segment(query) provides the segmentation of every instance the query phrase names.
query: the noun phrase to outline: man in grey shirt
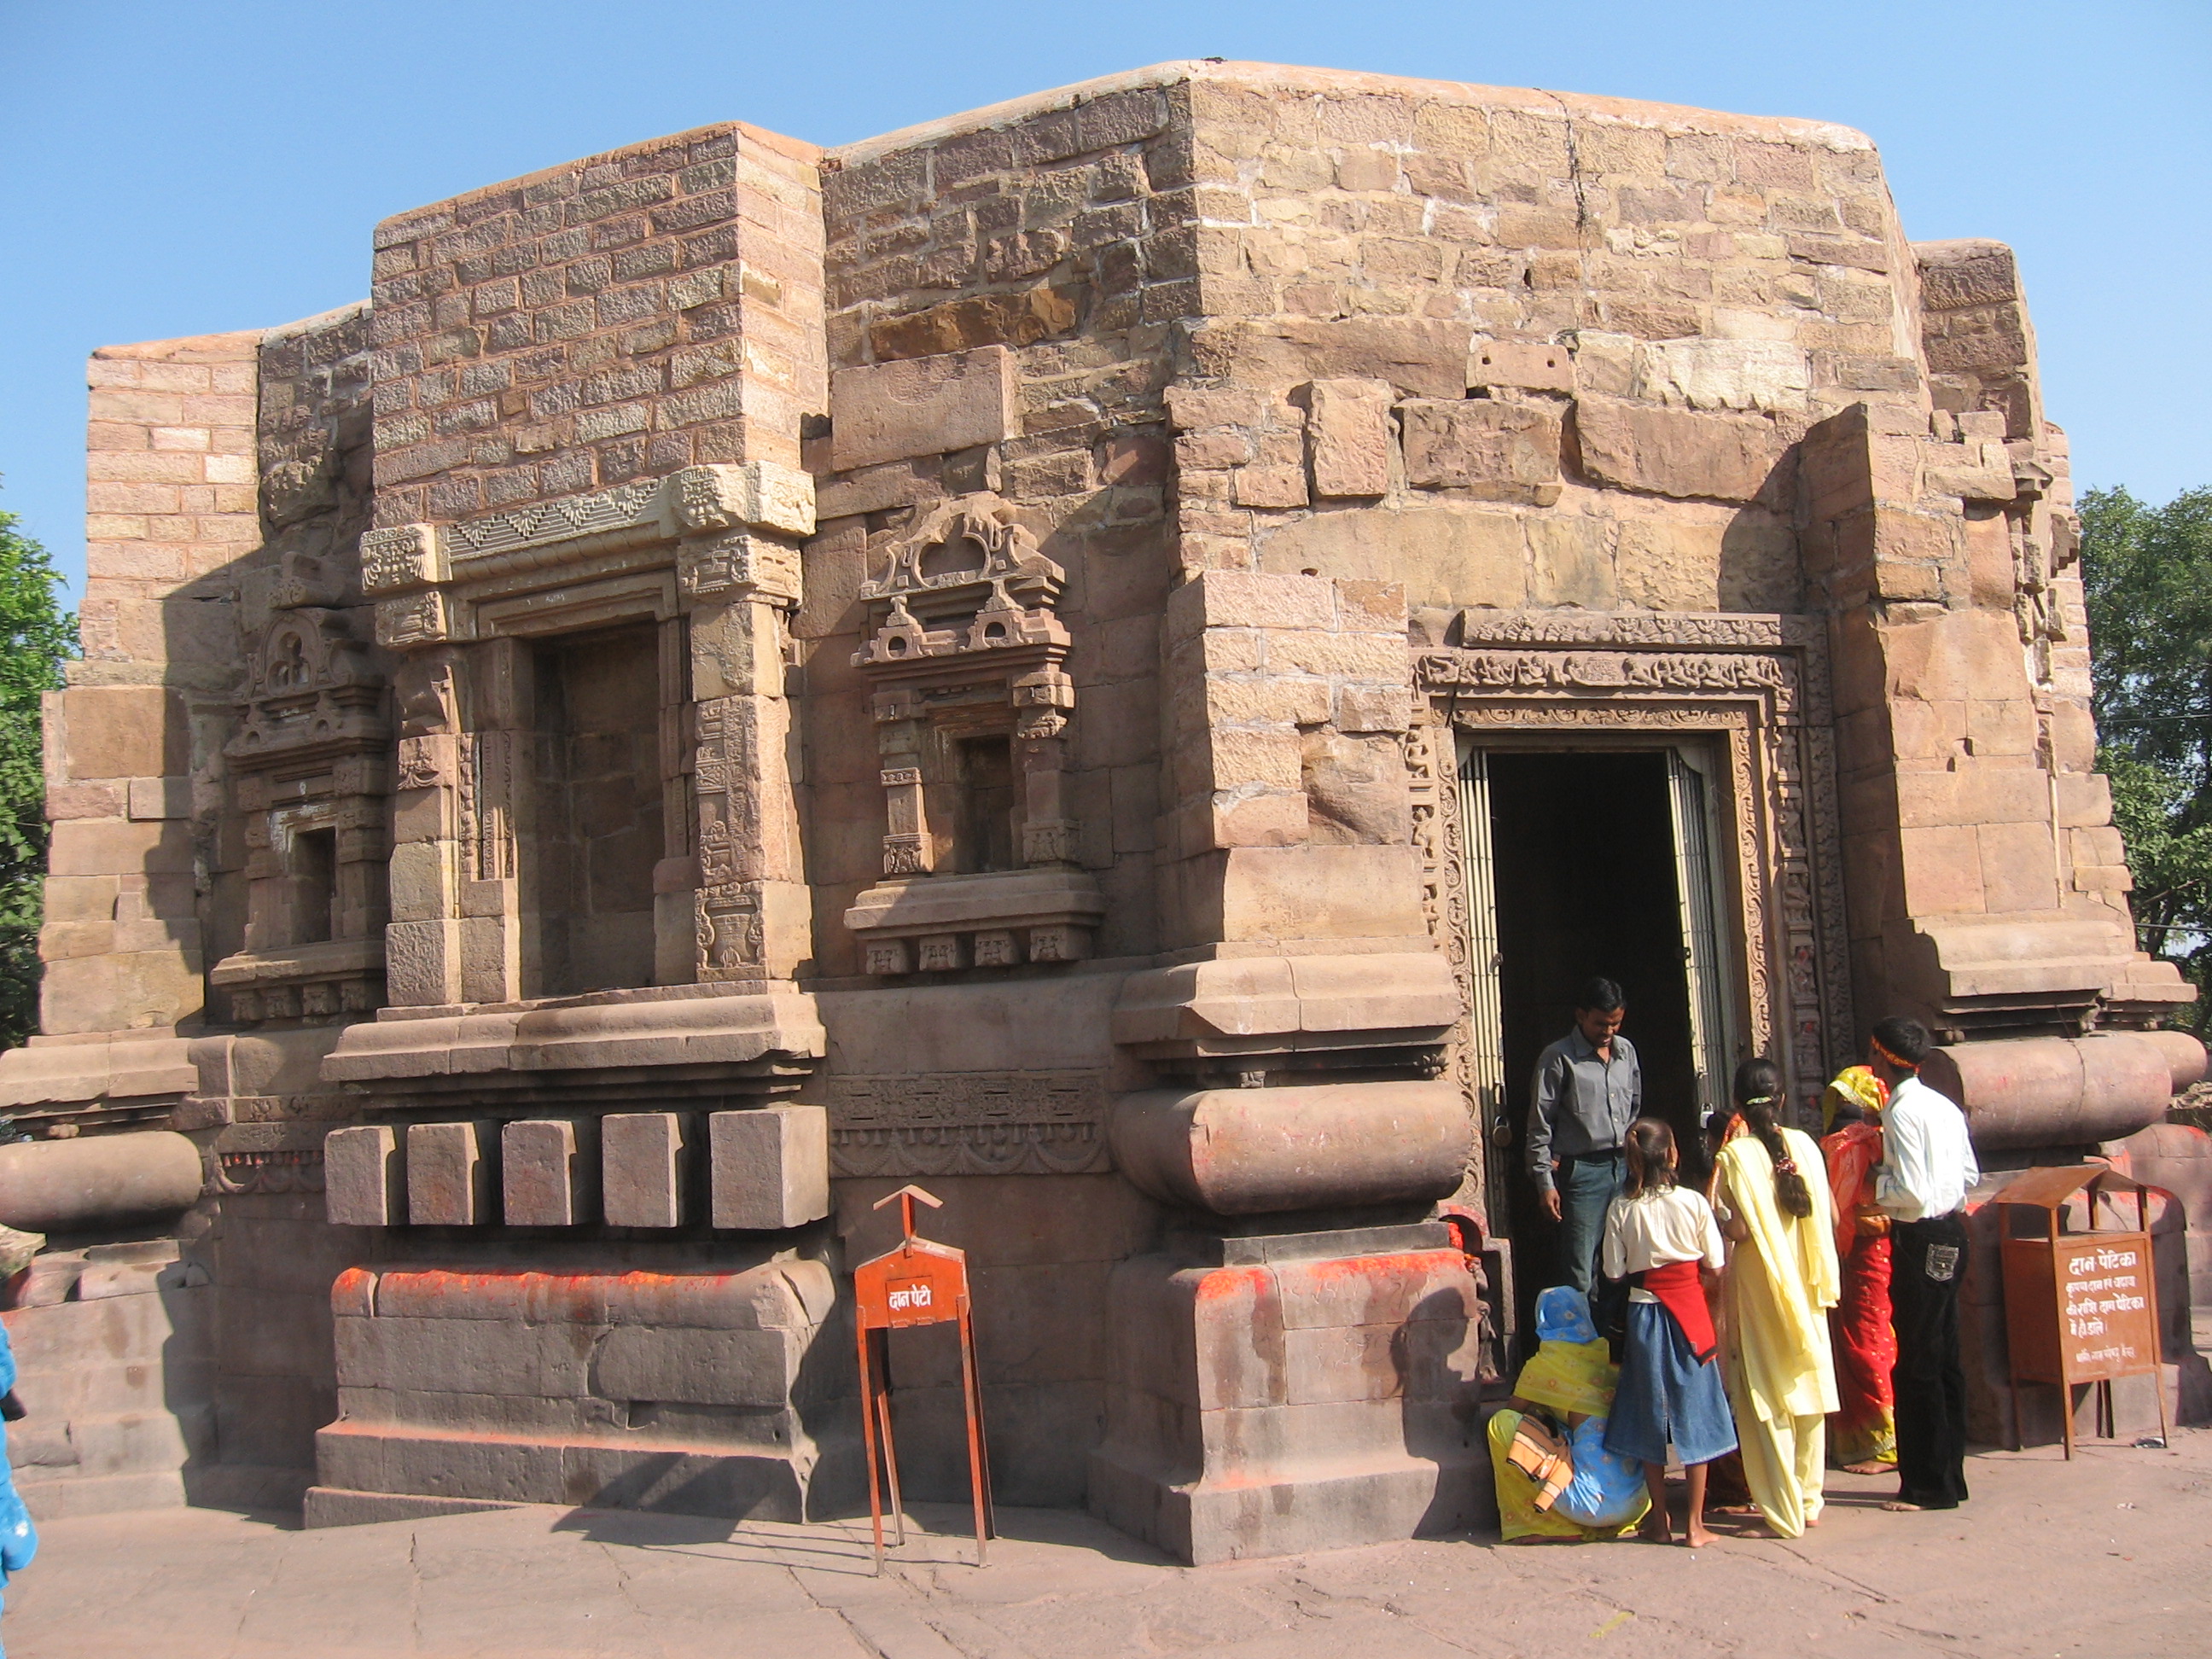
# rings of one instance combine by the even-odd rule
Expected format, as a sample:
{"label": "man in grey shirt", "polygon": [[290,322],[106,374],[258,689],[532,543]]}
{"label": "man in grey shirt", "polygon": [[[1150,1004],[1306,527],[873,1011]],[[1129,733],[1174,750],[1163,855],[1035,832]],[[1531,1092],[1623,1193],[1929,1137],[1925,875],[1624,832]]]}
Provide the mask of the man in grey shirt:
{"label": "man in grey shirt", "polygon": [[1607,1210],[1623,1183],[1623,1137],[1642,1107],[1641,1074],[1635,1048],[1619,1031],[1625,1015],[1625,997],[1616,982],[1601,977],[1586,981],[1577,996],[1574,1031],[1546,1048],[1536,1066],[1527,1143],[1529,1168],[1547,1215],[1563,1224],[1560,1269],[1565,1281],[1588,1294],[1597,1279],[1596,1262]]}

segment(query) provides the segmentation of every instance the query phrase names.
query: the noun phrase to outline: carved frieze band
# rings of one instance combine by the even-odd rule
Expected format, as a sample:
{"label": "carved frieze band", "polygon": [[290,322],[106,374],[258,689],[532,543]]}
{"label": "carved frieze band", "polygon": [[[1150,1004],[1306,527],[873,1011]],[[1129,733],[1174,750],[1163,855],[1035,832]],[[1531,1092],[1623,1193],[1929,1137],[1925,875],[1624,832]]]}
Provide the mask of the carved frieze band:
{"label": "carved frieze band", "polygon": [[324,1153],[319,1147],[309,1149],[287,1149],[224,1152],[218,1154],[219,1188],[223,1193],[276,1194],[321,1193],[325,1188]]}
{"label": "carved frieze band", "polygon": [[1792,656],[1765,653],[1719,653],[1665,652],[1464,649],[1425,653],[1416,669],[1424,684],[1483,693],[1561,692],[1581,695],[1607,692],[1705,696],[1747,693],[1775,699],[1777,717],[1789,722],[1796,720],[1799,676]]}
{"label": "carved frieze band", "polygon": [[926,1076],[851,1076],[830,1079],[830,1153],[834,1174],[850,1176],[1085,1173],[1110,1169],[1104,1127],[1110,1100],[1103,1072],[940,1073]]}
{"label": "carved frieze band", "polygon": [[1453,635],[1462,647],[1551,645],[1668,650],[1765,651],[1803,648],[1820,637],[1818,620],[1797,615],[1742,613],[1592,612],[1577,611],[1510,611],[1470,609],[1459,612]]}

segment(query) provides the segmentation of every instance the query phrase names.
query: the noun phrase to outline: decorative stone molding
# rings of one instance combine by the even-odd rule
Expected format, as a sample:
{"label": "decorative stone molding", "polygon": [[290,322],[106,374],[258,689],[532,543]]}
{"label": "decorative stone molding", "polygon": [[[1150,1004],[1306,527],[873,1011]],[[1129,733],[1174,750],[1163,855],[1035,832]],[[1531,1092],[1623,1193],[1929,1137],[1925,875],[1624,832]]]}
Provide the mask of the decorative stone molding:
{"label": "decorative stone molding", "polygon": [[445,641],[454,636],[449,608],[444,592],[434,590],[380,602],[375,610],[377,642],[389,650],[404,650]]}
{"label": "decorative stone molding", "polygon": [[1258,1088],[1146,1091],[1119,1098],[1110,1120],[1110,1143],[1117,1167],[1139,1189],[1165,1203],[1217,1215],[1231,1216],[1433,1200],[1449,1196],[1460,1184],[1472,1146],[1473,1123],[1456,1087],[1449,1082],[1401,1081]]}
{"label": "decorative stone molding", "polygon": [[362,586],[365,592],[373,595],[439,584],[451,579],[437,526],[416,524],[368,532],[361,538]]}
{"label": "decorative stone molding", "polygon": [[372,1013],[380,1004],[385,956],[381,939],[350,939],[262,952],[240,952],[219,963],[210,975],[211,983],[228,993],[233,1019],[242,1024],[298,1018],[321,1018],[345,1013]]}
{"label": "decorative stone molding", "polygon": [[[1075,703],[1074,684],[1063,668],[1071,639],[1053,610],[1065,577],[1000,498],[981,493],[939,503],[887,550],[884,567],[860,590],[876,623],[853,662],[872,684],[886,807],[883,884],[860,896],[846,923],[866,937],[866,971],[880,975],[1079,959],[1090,954],[1090,936],[1104,907],[1090,877],[1073,868],[1077,826],[1068,809],[1065,732]],[[975,784],[964,773],[973,746],[1004,743],[1011,799],[1003,849],[974,846],[990,833],[977,816]]]}
{"label": "decorative stone molding", "polygon": [[37,1135],[170,1127],[199,1084],[199,1072],[192,1059],[192,1041],[166,1028],[94,1037],[36,1036],[0,1057],[0,1108],[16,1127]]}
{"label": "decorative stone molding", "polygon": [[[604,992],[486,1012],[467,1005],[438,1009],[385,1009],[379,1019],[349,1027],[321,1067],[324,1079],[390,1103],[428,1103],[459,1091],[552,1099],[571,1091],[610,1109],[674,1098],[718,1098],[787,1092],[826,1050],[826,1036],[812,998],[787,986],[762,990],[736,984]],[[613,1080],[597,1075],[610,1067],[623,1073]]]}
{"label": "decorative stone molding", "polygon": [[845,915],[845,925],[862,938],[866,972],[883,976],[1085,959],[1090,955],[1091,937],[1105,907],[1091,878],[1079,871],[1048,868],[963,876],[921,877],[884,883],[862,893]]}
{"label": "decorative stone molding", "polygon": [[[1815,619],[1783,616],[1468,611],[1456,617],[1443,636],[1462,642],[1458,648],[1415,650],[1414,674],[1430,704],[1429,721],[1408,741],[1421,747],[1427,783],[1416,790],[1415,839],[1424,863],[1424,904],[1471,1004],[1473,971],[1465,950],[1464,836],[1450,775],[1456,764],[1434,734],[1447,727],[1474,734],[1607,730],[1707,735],[1725,747],[1729,786],[1723,811],[1741,912],[1736,936],[1748,982],[1748,1044],[1781,1061],[1798,1097],[1814,1095],[1853,1054],[1850,965],[1825,637]],[[1455,1043],[1455,1064],[1465,1066],[1465,1040]]]}
{"label": "decorative stone molding", "polygon": [[1817,619],[1779,614],[1626,612],[1608,613],[1568,610],[1512,611],[1472,609],[1458,612],[1450,631],[1452,643],[1461,647],[1553,645],[1687,650],[1752,651],[1808,648],[1820,637]]}
{"label": "decorative stone molding", "polygon": [[[788,606],[799,601],[800,570],[797,543],[814,528],[812,481],[807,475],[767,461],[687,468],[672,475],[442,526],[416,524],[371,531],[361,538],[364,591],[377,601],[378,641],[392,650],[525,632],[556,632],[602,620],[592,612],[669,615],[684,602],[757,596]],[[555,605],[536,599],[525,617],[515,616],[511,597],[548,586],[544,573],[556,572],[562,588],[582,587]],[[647,573],[672,563],[680,599]],[[674,556],[636,556],[674,544]]]}
{"label": "decorative stone molding", "polygon": [[1115,1042],[1156,1065],[1178,1071],[1296,1067],[1299,1058],[1345,1051],[1401,1051],[1395,1063],[1425,1070],[1421,1056],[1439,1048],[1460,1012],[1459,992],[1441,955],[1392,951],[1381,954],[1224,957],[1152,969],[1127,979],[1113,1011],[1112,1029]]}
{"label": "decorative stone molding", "polygon": [[368,532],[362,540],[363,589],[374,597],[479,575],[481,562],[509,556],[574,550],[574,544],[591,543],[592,551],[750,528],[799,539],[813,533],[813,482],[808,475],[769,461],[687,468],[663,478],[642,481],[444,526],[409,525]]}
{"label": "decorative stone molding", "polygon": [[324,1152],[319,1147],[224,1152],[218,1154],[218,1189],[226,1194],[254,1194],[277,1195],[293,1194],[318,1194],[325,1191]]}
{"label": "decorative stone molding", "polygon": [[829,1079],[831,1171],[841,1176],[907,1176],[958,1174],[1074,1174],[1110,1169],[1104,1123],[1110,1106],[1104,1073],[1092,1072],[1010,1073],[836,1077]]}

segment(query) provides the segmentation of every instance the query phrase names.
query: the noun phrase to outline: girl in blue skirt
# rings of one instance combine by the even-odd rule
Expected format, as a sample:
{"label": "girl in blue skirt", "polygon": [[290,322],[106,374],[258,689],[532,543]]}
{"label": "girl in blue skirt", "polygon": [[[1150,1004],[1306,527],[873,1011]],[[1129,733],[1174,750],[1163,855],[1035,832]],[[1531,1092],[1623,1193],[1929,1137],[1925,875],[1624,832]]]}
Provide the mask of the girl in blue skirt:
{"label": "girl in blue skirt", "polygon": [[1703,1519],[1708,1463],[1735,1449],[1738,1443],[1717,1357],[1717,1343],[1704,1288],[1724,1264],[1722,1239],[1711,1207],[1701,1194],[1676,1183],[1677,1152],[1670,1127],[1662,1121],[1647,1117],[1634,1121],[1625,1137],[1626,1182],[1607,1211],[1601,1249],[1601,1269],[1607,1279],[1627,1279],[1632,1285],[1620,1376],[1604,1440],[1607,1450],[1641,1461],[1653,1505],[1642,1533],[1650,1541],[1673,1541],[1663,1480],[1670,1442],[1686,1469],[1688,1492],[1686,1541],[1692,1549],[1713,1541]]}

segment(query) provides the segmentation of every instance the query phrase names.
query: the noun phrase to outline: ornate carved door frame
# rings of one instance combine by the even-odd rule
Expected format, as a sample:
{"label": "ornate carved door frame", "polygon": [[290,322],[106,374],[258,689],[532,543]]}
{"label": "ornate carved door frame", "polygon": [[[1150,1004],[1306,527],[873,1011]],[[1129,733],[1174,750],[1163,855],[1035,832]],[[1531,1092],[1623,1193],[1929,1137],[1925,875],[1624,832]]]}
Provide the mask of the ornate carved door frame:
{"label": "ornate carved door frame", "polygon": [[[1817,619],[1776,615],[1688,615],[1462,611],[1439,647],[1416,647],[1413,664],[1421,717],[1407,740],[1431,932],[1449,957],[1468,1009],[1476,996],[1467,880],[1472,854],[1455,781],[1461,738],[1516,741],[1637,738],[1659,744],[1704,735],[1725,758],[1723,856],[1747,996],[1740,1012],[1748,1052],[1771,1054],[1783,1066],[1801,1115],[1836,1068],[1849,1062],[1854,1036],[1831,707],[1824,633]],[[1482,1078],[1465,1020],[1454,1042],[1454,1067],[1473,1103],[1504,1079]]]}

